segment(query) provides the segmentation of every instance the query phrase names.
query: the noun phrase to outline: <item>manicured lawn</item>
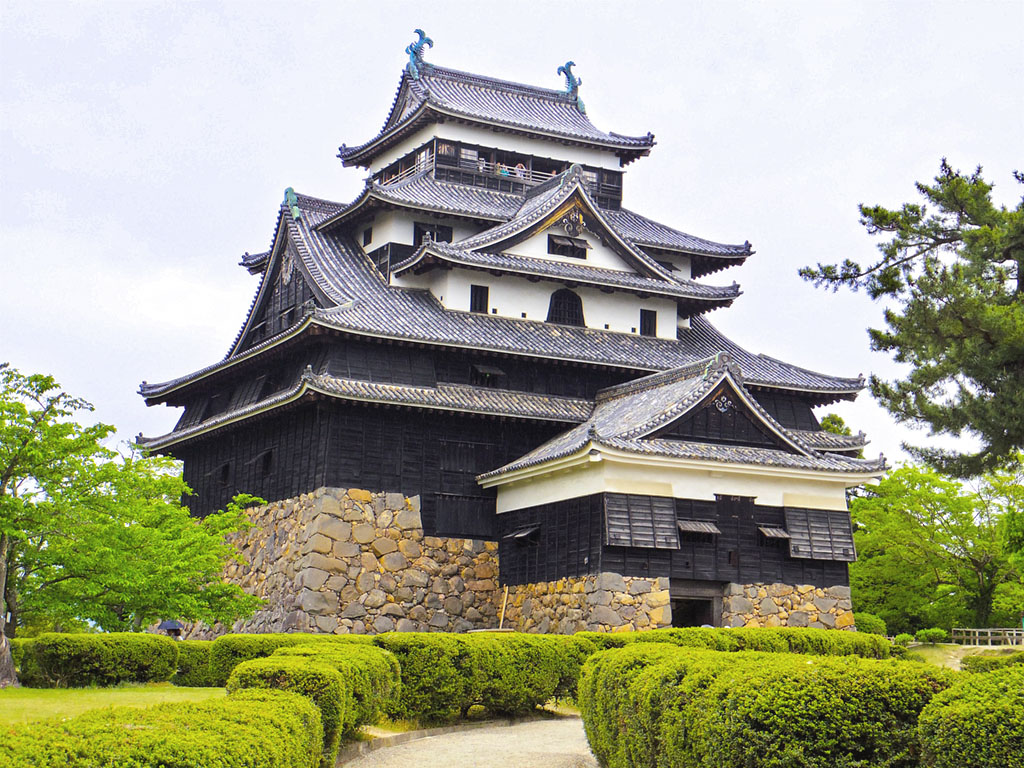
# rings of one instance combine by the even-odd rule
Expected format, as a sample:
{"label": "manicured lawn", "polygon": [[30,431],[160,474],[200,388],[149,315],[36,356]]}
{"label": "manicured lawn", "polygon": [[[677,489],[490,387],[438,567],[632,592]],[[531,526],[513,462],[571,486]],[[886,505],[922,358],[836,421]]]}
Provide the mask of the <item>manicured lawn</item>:
{"label": "manicured lawn", "polygon": [[140,685],[128,685],[112,688],[58,689],[12,688],[0,690],[0,725],[8,725],[55,717],[64,718],[71,717],[92,709],[114,706],[144,707],[165,702],[199,701],[226,695],[223,688],[197,688],[177,687],[167,683]]}
{"label": "manicured lawn", "polygon": [[1004,647],[982,648],[949,643],[940,643],[933,645],[929,644],[911,645],[910,650],[924,658],[928,663],[953,669],[960,669],[960,663],[963,658],[970,655],[992,655],[997,656],[1012,653],[1020,647]]}

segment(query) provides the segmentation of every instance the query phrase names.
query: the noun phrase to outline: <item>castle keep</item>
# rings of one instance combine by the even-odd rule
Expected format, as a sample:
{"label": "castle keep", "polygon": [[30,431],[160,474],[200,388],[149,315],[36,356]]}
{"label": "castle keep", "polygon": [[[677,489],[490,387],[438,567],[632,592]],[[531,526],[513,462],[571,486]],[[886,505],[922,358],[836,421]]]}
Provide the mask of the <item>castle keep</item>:
{"label": "castle keep", "polygon": [[707,318],[740,297],[739,285],[709,278],[752,257],[751,244],[718,244],[651,220],[624,205],[624,170],[654,148],[654,135],[628,136],[600,130],[589,120],[571,61],[559,69],[566,87],[556,91],[449,69],[423,60],[429,40],[419,33],[382,130],[367,142],[339,150],[343,165],[368,170],[365,188],[353,202],[341,203],[286,190],[268,251],[245,255],[241,265],[260,280],[250,311],[224,360],[172,381],[140,387],[146,401],[185,409],[173,432],[142,443],[183,460],[194,515],[220,508],[238,491],[272,500],[254,513],[255,527],[242,542],[248,563],[229,575],[268,600],[267,608],[240,629],[348,632],[495,627],[503,607],[507,625],[532,632],[698,625],[851,626],[847,566],[855,557],[845,490],[880,475],[885,462],[856,458],[866,440],[822,432],[812,409],[858,395],[864,380],[822,374],[746,350],[723,336]]}

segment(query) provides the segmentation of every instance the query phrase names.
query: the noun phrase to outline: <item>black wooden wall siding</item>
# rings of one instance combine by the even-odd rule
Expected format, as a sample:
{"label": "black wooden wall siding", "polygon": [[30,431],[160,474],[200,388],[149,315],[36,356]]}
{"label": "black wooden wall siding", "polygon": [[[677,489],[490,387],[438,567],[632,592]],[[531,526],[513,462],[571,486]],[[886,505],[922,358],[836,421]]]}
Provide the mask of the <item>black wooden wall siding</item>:
{"label": "black wooden wall siding", "polygon": [[513,460],[572,425],[549,422],[528,422],[476,417],[454,412],[429,412],[412,409],[382,408],[327,399],[282,410],[236,428],[215,433],[216,439],[200,441],[174,452],[185,461],[185,479],[196,494],[187,502],[194,514],[204,514],[222,507],[236,492],[249,492],[269,500],[287,499],[323,486],[364,488],[373,491],[398,491],[410,496],[420,494],[424,528],[428,535],[456,535],[494,540],[494,491],[481,490],[474,477]]}
{"label": "black wooden wall siding", "polygon": [[[677,519],[711,521],[722,531],[718,535],[679,532],[679,550],[606,545],[603,531],[605,503],[601,494],[547,504],[497,515],[502,583],[521,584],[612,570],[625,576],[660,577],[742,583],[780,583],[826,586],[849,583],[846,562],[791,558],[786,539],[768,539],[757,529],[761,526],[781,528],[785,526],[784,508],[757,505],[742,497],[720,497],[716,502],[675,499]],[[504,538],[523,526],[540,523],[535,543]]]}
{"label": "black wooden wall siding", "polygon": [[250,330],[239,350],[248,349],[269,337],[291,326],[301,317],[303,304],[308,301],[315,301],[314,293],[306,281],[297,262],[300,257],[289,243],[285,258],[279,262],[272,279],[272,287],[257,310]]}
{"label": "black wooden wall siding", "polygon": [[763,408],[785,427],[806,430],[817,430],[821,427],[808,402],[795,395],[760,390],[753,393],[756,398]]}

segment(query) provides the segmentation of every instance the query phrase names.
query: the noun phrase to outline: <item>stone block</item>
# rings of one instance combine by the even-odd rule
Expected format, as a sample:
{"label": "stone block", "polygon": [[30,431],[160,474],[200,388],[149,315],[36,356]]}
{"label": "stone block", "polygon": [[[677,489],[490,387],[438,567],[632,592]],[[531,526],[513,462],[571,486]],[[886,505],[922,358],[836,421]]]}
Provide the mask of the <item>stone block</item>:
{"label": "stone block", "polygon": [[425,621],[427,614],[427,610],[424,605],[415,605],[406,613],[409,619],[417,622],[421,622]]}
{"label": "stone block", "polygon": [[[418,509],[415,510],[406,508],[398,512],[395,516],[393,521],[396,526],[402,530],[410,530],[422,527],[421,517]],[[436,544],[428,544],[428,546],[439,546]],[[436,537],[429,537],[428,538],[433,539]]]}
{"label": "stone block", "polygon": [[616,592],[626,592],[626,586],[625,581],[621,575],[611,572],[603,572],[598,575],[595,581],[596,590],[606,590]]}
{"label": "stone block", "polygon": [[417,560],[415,564],[418,569],[431,576],[437,575],[441,571],[441,567],[432,557],[422,557]]}
{"label": "stone block", "polygon": [[352,532],[352,536],[355,541],[360,544],[368,544],[374,540],[376,536],[375,530],[373,526],[367,523],[362,523],[354,526]]}
{"label": "stone block", "polygon": [[782,626],[782,621],[779,615],[769,615],[765,617],[763,626],[768,627],[777,627]]}
{"label": "stone block", "polygon": [[419,628],[416,622],[407,618],[402,618],[397,621],[395,628],[396,631],[401,632],[411,632],[418,631]]}
{"label": "stone block", "polygon": [[371,589],[366,595],[363,601],[362,601],[365,608],[378,608],[384,605],[387,600],[386,594],[381,589]]}
{"label": "stone block", "polygon": [[850,628],[854,626],[855,622],[852,612],[844,612],[835,618],[835,627],[838,629]]}
{"label": "stone block", "polygon": [[407,602],[411,602],[413,597],[413,592],[411,588],[403,586],[395,588],[393,595],[396,601],[405,603]]}
{"label": "stone block", "polygon": [[590,605],[602,605],[607,606],[611,605],[612,599],[612,593],[606,591],[600,590],[586,594],[586,602]]}
{"label": "stone block", "polygon": [[385,505],[388,509],[396,511],[404,510],[406,506],[405,501],[405,496],[400,493],[389,492],[385,496]]}
{"label": "stone block", "polygon": [[302,590],[299,599],[299,604],[302,610],[309,614],[323,614],[334,613],[337,609],[337,601],[331,594],[322,592],[309,590]]}
{"label": "stone block", "polygon": [[818,617],[818,622],[822,624],[826,628],[835,628],[836,624],[836,618],[834,615],[827,613],[821,613]]}
{"label": "stone block", "polygon": [[395,621],[391,618],[387,616],[379,616],[373,620],[372,625],[374,630],[377,634],[393,631],[395,628]]}
{"label": "stone block", "polygon": [[342,618],[356,619],[361,618],[367,614],[366,609],[359,602],[353,602],[346,606],[341,615]]}
{"label": "stone block", "polygon": [[463,605],[461,600],[458,597],[452,596],[444,600],[443,605],[445,612],[451,615],[461,615],[463,610]]}
{"label": "stone block", "polygon": [[339,558],[351,558],[358,557],[361,551],[359,545],[349,541],[339,541],[334,543],[333,552],[334,557]]}
{"label": "stone block", "polygon": [[590,612],[590,622],[593,623],[608,625],[614,627],[621,626],[624,622],[621,616],[609,607],[602,605],[596,605]]}
{"label": "stone block", "polygon": [[389,573],[385,573],[380,576],[378,583],[379,588],[388,593],[392,593],[397,586],[397,581],[395,577]]}
{"label": "stone block", "polygon": [[339,623],[337,618],[333,616],[317,616],[315,622],[317,628],[320,632],[329,633],[334,633]]}
{"label": "stone block", "polygon": [[807,613],[803,611],[794,611],[789,614],[787,625],[791,627],[807,627],[809,623],[809,617]]}
{"label": "stone block", "polygon": [[429,582],[429,576],[421,570],[410,568],[403,572],[400,577],[400,584],[404,587],[425,587]]}
{"label": "stone block", "polygon": [[837,600],[850,599],[851,595],[850,587],[838,585],[830,587],[826,590],[826,594],[830,597],[837,599]]}
{"label": "stone block", "polygon": [[363,552],[360,557],[359,562],[362,568],[367,571],[377,571],[379,567],[379,562],[375,555],[371,552]]}
{"label": "stone block", "polygon": [[774,583],[768,586],[767,591],[769,596],[777,598],[793,594],[794,588],[790,585],[782,583]]}
{"label": "stone block", "polygon": [[422,555],[422,548],[419,543],[410,539],[403,539],[398,542],[397,546],[399,550],[404,555],[411,560],[414,560]]}
{"label": "stone block", "polygon": [[466,586],[470,590],[476,592],[486,592],[493,591],[497,588],[493,580],[486,579],[488,580],[474,580],[467,582]]}
{"label": "stone block", "polygon": [[836,606],[838,600],[822,597],[815,597],[813,600],[813,604],[818,611],[824,613],[831,612]]}
{"label": "stone block", "polygon": [[347,541],[351,535],[352,527],[351,523],[346,522],[335,517],[330,517],[326,515],[320,515],[313,523],[309,530],[311,534],[321,534],[335,541]]}
{"label": "stone block", "polygon": [[340,560],[317,553],[310,553],[301,558],[296,565],[296,569],[300,571],[309,568],[315,568],[326,571],[330,573],[339,573],[344,571],[344,564]]}
{"label": "stone block", "polygon": [[328,579],[330,575],[327,571],[315,568],[308,568],[299,573],[295,581],[296,586],[307,589],[316,591],[320,590]]}
{"label": "stone block", "polygon": [[740,584],[731,582],[726,585],[724,592],[724,596],[740,596],[744,594],[744,586]]}
{"label": "stone block", "polygon": [[431,618],[428,623],[429,626],[437,628],[446,628],[449,623],[449,618],[443,611],[437,611]]}
{"label": "stone block", "polygon": [[386,509],[377,510],[376,521],[376,526],[380,529],[386,529],[390,527],[394,517],[394,513],[390,510]]}
{"label": "stone block", "polygon": [[367,572],[363,572],[356,578],[356,588],[362,593],[367,593],[375,587],[375,579],[373,573]]}
{"label": "stone block", "polygon": [[759,601],[758,608],[759,612],[763,615],[777,614],[779,611],[779,607],[773,599],[769,597],[765,597]]}
{"label": "stone block", "polygon": [[313,508],[315,513],[332,517],[337,517],[341,515],[341,508],[337,500],[333,496],[323,495],[316,500]]}
{"label": "stone block", "polygon": [[652,591],[652,586],[650,582],[645,580],[635,579],[630,583],[628,591],[630,595],[635,595],[646,594]]}
{"label": "stone block", "polygon": [[396,618],[400,618],[404,617],[406,612],[402,606],[396,603],[387,603],[381,608],[380,613],[383,615],[390,616]]}
{"label": "stone block", "polygon": [[732,596],[725,599],[727,613],[744,614],[753,612],[754,608],[753,601],[743,595],[738,596]]}
{"label": "stone block", "polygon": [[373,495],[369,491],[361,489],[348,489],[348,497],[354,501],[366,503],[372,501]]}
{"label": "stone block", "polygon": [[427,608],[433,610],[440,610],[443,606],[443,601],[438,593],[431,592],[424,597],[423,605]]}
{"label": "stone block", "polygon": [[664,605],[651,609],[648,613],[649,621],[656,626],[667,626],[671,625],[672,618],[671,605]]}
{"label": "stone block", "polygon": [[400,571],[407,568],[409,564],[408,559],[399,552],[395,551],[384,555],[380,561],[382,566],[387,570],[393,572]]}
{"label": "stone block", "polygon": [[348,584],[348,580],[344,575],[337,574],[329,577],[324,584],[324,588],[337,592],[343,589]]}
{"label": "stone block", "polygon": [[387,554],[397,551],[398,547],[396,543],[391,538],[377,538],[372,542],[371,549],[377,557],[382,557]]}
{"label": "stone block", "polygon": [[326,536],[318,533],[309,537],[302,548],[303,555],[312,552],[326,555],[332,552],[334,541]]}
{"label": "stone block", "polygon": [[667,590],[656,590],[658,591],[653,591],[646,596],[645,601],[646,604],[651,607],[657,607],[670,604],[670,592]]}

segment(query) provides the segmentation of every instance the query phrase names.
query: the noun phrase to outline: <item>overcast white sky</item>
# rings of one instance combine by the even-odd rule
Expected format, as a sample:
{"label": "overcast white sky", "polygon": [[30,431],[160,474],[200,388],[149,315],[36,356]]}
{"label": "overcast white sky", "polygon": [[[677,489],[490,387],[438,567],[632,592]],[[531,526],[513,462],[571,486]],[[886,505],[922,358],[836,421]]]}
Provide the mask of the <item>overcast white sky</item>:
{"label": "overcast white sky", "polygon": [[[752,241],[757,253],[744,267],[705,278],[709,282],[739,281],[746,295],[709,318],[745,347],[840,376],[896,371],[886,356],[869,352],[865,328],[880,323],[881,308],[862,295],[819,291],[797,277],[797,267],[820,260],[871,259],[875,244],[858,223],[857,203],[899,204],[914,198],[913,182],[932,179],[943,156],[965,171],[981,163],[1004,204],[1020,197],[1010,171],[1024,167],[1024,58],[1020,47],[1024,2],[561,2],[65,2],[0,0],[0,357],[27,372],[51,372],[70,392],[96,403],[95,418],[116,424],[121,438],[169,431],[179,412],[163,407],[147,409],[135,393],[141,380],[162,382],[222,359],[243,320],[257,281],[236,265],[242,253],[267,249],[284,187],[343,202],[357,196],[365,174],[336,160],[337,145],[361,143],[376,133],[387,114],[416,26],[435,40],[427,61],[533,84],[561,88],[557,67],[572,58],[589,114],[599,128],[630,134],[654,133],[658,143],[650,156],[627,167],[625,205],[684,231],[725,242]],[[930,439],[899,427],[865,395],[833,409],[872,438],[868,453],[900,458],[899,441]]]}

